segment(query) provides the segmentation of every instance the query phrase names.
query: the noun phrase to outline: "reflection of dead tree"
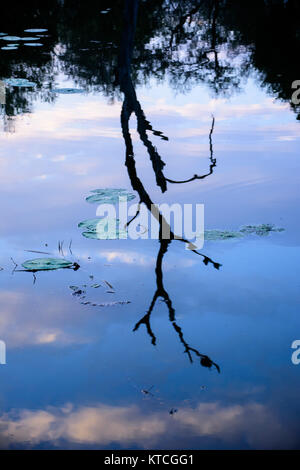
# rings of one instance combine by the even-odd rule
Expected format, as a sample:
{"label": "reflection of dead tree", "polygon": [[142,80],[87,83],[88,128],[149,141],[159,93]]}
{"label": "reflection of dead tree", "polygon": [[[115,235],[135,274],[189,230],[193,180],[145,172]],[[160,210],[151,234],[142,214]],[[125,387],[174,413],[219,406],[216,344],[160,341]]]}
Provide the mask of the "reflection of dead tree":
{"label": "reflection of dead tree", "polygon": [[[199,357],[201,365],[205,367],[215,367],[220,372],[219,366],[212,361],[208,356],[202,354],[194,348],[190,347],[185,340],[181,329],[175,321],[175,310],[172,306],[172,302],[163,284],[163,277],[162,262],[169,245],[174,239],[188,244],[191,251],[202,257],[205,265],[211,264],[218,270],[221,265],[205,255],[197,251],[195,246],[187,240],[177,236],[171,231],[170,227],[156,205],[154,205],[137,174],[134,155],[133,145],[129,129],[129,121],[133,112],[136,116],[138,132],[142,141],[146,147],[151,160],[157,183],[163,193],[167,188],[166,179],[162,170],[165,165],[157,151],[147,136],[147,130],[151,129],[138,100],[131,77],[131,60],[138,5],[138,0],[125,0],[125,7],[123,37],[120,49],[119,68],[119,81],[121,90],[124,94],[124,100],[121,113],[121,126],[126,149],[126,158],[125,163],[131,183],[133,189],[138,192],[140,200],[137,213],[127,224],[127,226],[136,218],[140,210],[140,204],[143,203],[159,223],[159,234],[160,246],[156,263],[156,278],[157,288],[147,313],[135,326],[134,331],[138,329],[141,324],[145,324],[148,333],[152,340],[152,344],[156,345],[156,338],[151,328],[150,317],[158,298],[162,298],[166,304],[169,312],[169,319],[180,339],[191,362],[193,362],[192,353]],[[210,134],[211,154],[211,165],[215,166],[213,155],[211,138],[214,124],[214,118]],[[167,233],[170,235],[167,240],[163,235]]]}
{"label": "reflection of dead tree", "polygon": [[202,366],[210,368],[213,366],[220,372],[220,367],[206,355],[202,354],[196,349],[188,345],[184,338],[182,330],[175,321],[175,311],[168,293],[165,289],[163,283],[163,277],[162,262],[165,254],[171,241],[169,240],[160,240],[160,249],[157,257],[156,266],[156,280],[157,288],[152,300],[149,308],[146,314],[135,326],[133,331],[137,331],[140,325],[144,324],[148,333],[152,340],[151,341],[153,345],[156,345],[156,337],[151,327],[150,318],[155,305],[158,298],[162,298],[167,306],[169,313],[169,319],[179,337],[181,343],[184,345],[185,351],[191,363],[193,362],[192,352],[193,353],[200,358],[200,362]]}
{"label": "reflection of dead tree", "polygon": [[149,121],[147,120],[143,110],[138,100],[131,76],[131,60],[134,41],[134,36],[137,18],[138,6],[138,0],[125,0],[124,25],[122,39],[120,49],[118,76],[121,91],[124,93],[124,100],[121,119],[122,121],[129,120],[132,114],[135,114],[137,121],[137,130],[141,140],[147,149],[156,178],[156,183],[164,193],[167,189],[167,182],[174,183],[184,183],[199,179],[203,179],[212,174],[213,169],[216,165],[216,160],[213,156],[212,137],[215,121],[214,116],[213,119],[209,137],[210,141],[210,171],[206,174],[201,176],[195,175],[190,179],[183,181],[176,181],[166,178],[163,173],[164,163],[156,148],[148,138],[147,131],[152,131],[154,135],[159,135],[164,141],[168,139],[159,131],[154,131]]}
{"label": "reflection of dead tree", "polygon": [[[160,240],[169,242],[172,240],[177,240],[186,243],[191,251],[203,258],[203,262],[205,265],[212,264],[215,269],[219,269],[221,265],[202,253],[196,250],[194,245],[189,240],[180,237],[174,234],[164,217],[160,212],[158,208],[152,201],[149,195],[146,191],[141,181],[137,175],[134,156],[131,136],[129,130],[129,116],[126,110],[126,104],[124,99],[124,102],[121,114],[121,120],[122,130],[126,148],[126,159],[125,163],[131,182],[132,188],[138,192],[140,199],[140,204],[144,203],[147,208],[159,223],[159,236]],[[163,235],[169,233],[169,239],[163,239]],[[137,212],[133,219],[127,223],[127,227],[137,216]]]}
{"label": "reflection of dead tree", "polygon": [[192,177],[186,180],[183,180],[177,181],[166,178],[166,179],[169,183],[178,184],[187,183],[196,180],[200,180],[205,178],[213,173],[214,166],[215,168],[216,166],[216,160],[214,157],[213,151],[212,136],[214,128],[215,123],[215,119],[213,115],[212,119],[212,123],[209,135],[210,151],[210,169],[208,173],[200,176],[196,174]]}
{"label": "reflection of dead tree", "polygon": [[151,160],[156,179],[157,184],[161,189],[163,193],[167,190],[166,183],[162,170],[165,165],[160,156],[157,150],[147,136],[147,130],[153,130],[149,122],[146,118],[136,95],[135,89],[131,77],[131,61],[136,23],[138,6],[138,0],[125,0],[124,25],[122,41],[120,46],[120,50],[118,78],[121,90],[125,96],[122,113],[125,118],[129,120],[132,113],[136,114],[137,124],[137,130],[143,143],[146,147]]}
{"label": "reflection of dead tree", "polygon": [[[163,277],[162,264],[163,258],[172,240],[177,240],[188,244],[193,252],[202,257],[205,265],[210,263],[218,270],[221,265],[205,255],[192,248],[192,244],[187,240],[176,236],[171,230],[169,225],[157,207],[153,203],[149,195],[137,175],[133,147],[132,141],[129,129],[129,124],[130,114],[127,107],[128,103],[125,96],[121,114],[121,121],[122,129],[126,150],[126,158],[125,163],[131,182],[132,188],[138,192],[140,200],[139,206],[143,202],[159,223],[160,249],[157,257],[156,268],[156,275],[157,289],[154,295],[147,313],[135,326],[134,331],[138,329],[141,324],[145,325],[148,333],[152,340],[152,344],[156,345],[156,338],[151,327],[150,318],[155,305],[158,298],[162,298],[166,304],[169,312],[169,318],[181,342],[184,346],[190,360],[192,363],[192,353],[199,357],[201,365],[205,367],[210,367],[214,366],[220,372],[219,366],[215,363],[207,356],[202,354],[194,348],[190,347],[184,339],[182,331],[175,321],[175,310],[172,305],[172,302],[163,284]],[[170,233],[169,239],[164,239],[161,235],[165,233]],[[127,224],[127,226],[136,218],[140,209],[138,206],[137,214]]]}

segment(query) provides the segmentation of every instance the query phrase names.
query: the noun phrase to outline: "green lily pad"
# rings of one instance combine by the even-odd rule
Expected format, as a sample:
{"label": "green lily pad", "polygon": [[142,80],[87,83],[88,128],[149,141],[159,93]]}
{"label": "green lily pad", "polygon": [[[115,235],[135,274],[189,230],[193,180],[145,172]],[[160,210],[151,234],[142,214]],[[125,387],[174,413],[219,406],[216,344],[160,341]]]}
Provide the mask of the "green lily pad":
{"label": "green lily pad", "polygon": [[41,43],[24,43],[24,46],[36,47],[40,47],[44,45]]}
{"label": "green lily pad", "polygon": [[57,88],[50,90],[52,93],[65,94],[69,94],[84,93],[85,90],[76,88]]}
{"label": "green lily pad", "polygon": [[93,219],[89,219],[79,223],[78,226],[80,228],[82,228],[88,231],[95,231],[98,223],[101,219],[99,218],[95,218]]}
{"label": "green lily pad", "polygon": [[277,228],[272,224],[262,224],[260,225],[248,225],[241,227],[239,231],[226,231],[216,229],[214,230],[206,230],[204,233],[204,237],[205,241],[212,241],[227,240],[239,238],[243,238],[245,236],[253,234],[260,236],[267,236],[271,232],[281,232],[285,230],[282,228]]}
{"label": "green lily pad", "polygon": [[238,231],[226,231],[228,230],[223,231],[221,230],[216,229],[212,230],[206,230],[204,233],[204,237],[205,241],[230,240],[228,239],[242,238],[244,235]]}
{"label": "green lily pad", "polygon": [[265,236],[269,235],[270,232],[281,232],[285,230],[282,228],[277,228],[272,224],[263,224],[259,225],[249,225],[243,226],[239,231],[245,234],[255,234],[259,236]]}
{"label": "green lily pad", "polygon": [[8,36],[1,36],[1,39],[7,41],[17,41],[21,39],[20,37],[16,36],[10,36],[6,35]]}
{"label": "green lily pad", "polygon": [[119,201],[119,197],[126,198],[128,202],[129,201],[133,200],[136,196],[133,194],[124,189],[117,189],[108,188],[104,189],[99,189],[93,190],[91,191],[92,195],[87,197],[86,201],[90,203],[107,204],[117,204]]}
{"label": "green lily pad", "polygon": [[38,259],[29,260],[23,263],[22,266],[27,270],[33,271],[54,270],[64,268],[69,268],[73,266],[73,263],[69,261],[63,259],[47,258],[36,258]]}
{"label": "green lily pad", "polygon": [[82,222],[78,224],[78,227],[86,229],[82,234],[85,237],[91,239],[112,239],[127,238],[127,231],[123,228],[119,226],[119,219],[104,217],[106,218],[90,219]]}
{"label": "green lily pad", "polygon": [[33,82],[30,82],[29,80],[21,78],[11,78],[9,79],[5,79],[3,80],[6,85],[16,87],[34,87],[37,85]]}
{"label": "green lily pad", "polygon": [[31,29],[27,29],[23,31],[25,32],[32,33],[37,33],[44,32],[48,31],[48,29],[42,28],[35,28]]}
{"label": "green lily pad", "polygon": [[36,41],[40,38],[38,37],[20,37],[20,40],[23,41]]}

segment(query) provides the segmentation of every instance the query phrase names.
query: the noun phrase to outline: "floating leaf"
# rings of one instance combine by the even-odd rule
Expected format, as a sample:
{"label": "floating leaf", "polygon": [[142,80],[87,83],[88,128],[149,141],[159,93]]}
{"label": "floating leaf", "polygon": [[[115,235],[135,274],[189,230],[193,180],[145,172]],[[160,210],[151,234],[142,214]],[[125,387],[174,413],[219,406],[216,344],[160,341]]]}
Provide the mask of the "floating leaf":
{"label": "floating leaf", "polygon": [[35,33],[46,32],[49,30],[44,28],[37,29],[39,28],[35,28],[31,29],[27,29],[23,31],[30,33]]}
{"label": "floating leaf", "polygon": [[92,219],[81,222],[78,226],[85,229],[82,235],[87,238],[92,239],[114,239],[127,238],[127,231],[119,226],[120,222],[119,219],[106,217],[104,218]]}
{"label": "floating leaf", "polygon": [[97,306],[102,307],[108,307],[118,305],[122,305],[129,304],[132,302],[130,301],[115,301],[113,302],[109,302],[97,304]]}
{"label": "floating leaf", "polygon": [[10,36],[6,35],[8,36],[3,36],[0,38],[6,41],[17,41],[21,39],[20,37],[16,36]]}
{"label": "floating leaf", "polygon": [[69,268],[73,266],[73,263],[69,261],[63,259],[47,258],[36,258],[38,259],[29,260],[23,263],[22,265],[26,270],[35,271],[50,270],[54,270],[62,268]]}
{"label": "floating leaf", "polygon": [[90,191],[93,195],[86,197],[86,201],[90,203],[107,204],[117,204],[119,201],[119,197],[126,198],[128,202],[129,201],[134,199],[135,195],[129,192],[125,189],[115,189],[108,188],[104,189],[97,189]]}
{"label": "floating leaf", "polygon": [[71,88],[58,88],[50,90],[52,93],[65,94],[69,94],[84,93],[84,91],[83,89]]}
{"label": "floating leaf", "polygon": [[23,41],[36,41],[40,38],[38,37],[21,37],[20,40]]}
{"label": "floating leaf", "polygon": [[277,228],[272,224],[263,224],[259,225],[248,225],[244,226],[238,231],[206,230],[204,234],[205,241],[211,241],[228,240],[237,238],[241,238],[247,235],[254,234],[260,236],[267,236],[271,232],[281,232],[285,230],[282,228]]}
{"label": "floating leaf", "polygon": [[79,223],[78,226],[80,228],[86,229],[88,231],[95,231],[96,229],[97,223],[98,225],[99,220],[102,220],[99,218],[95,218],[93,219],[89,219]]}
{"label": "floating leaf", "polygon": [[249,225],[243,226],[239,231],[245,234],[255,234],[259,236],[266,236],[271,232],[281,232],[285,230],[282,228],[277,228],[272,224],[263,224],[259,225]]}
{"label": "floating leaf", "polygon": [[114,288],[108,281],[104,280],[104,281],[110,289],[114,289]]}
{"label": "floating leaf", "polygon": [[41,43],[24,43],[24,46],[39,47],[43,46],[43,44]]}
{"label": "floating leaf", "polygon": [[18,87],[35,87],[36,85],[34,82],[30,82],[29,80],[21,78],[9,78],[11,79],[6,79],[2,80],[9,86]]}
{"label": "floating leaf", "polygon": [[78,290],[74,291],[72,295],[74,296],[81,297],[82,299],[86,297],[84,296],[82,296],[86,293],[83,289],[82,291],[80,288]]}
{"label": "floating leaf", "polygon": [[204,233],[204,237],[205,241],[228,240],[231,239],[239,238],[243,238],[243,234],[237,231],[224,231],[216,229],[213,230],[206,230]]}

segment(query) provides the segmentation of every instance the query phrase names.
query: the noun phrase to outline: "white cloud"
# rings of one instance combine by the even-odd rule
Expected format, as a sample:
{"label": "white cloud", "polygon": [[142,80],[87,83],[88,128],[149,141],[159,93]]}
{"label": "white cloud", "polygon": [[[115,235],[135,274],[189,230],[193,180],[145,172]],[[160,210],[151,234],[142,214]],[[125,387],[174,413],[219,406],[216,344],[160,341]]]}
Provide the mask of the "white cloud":
{"label": "white cloud", "polygon": [[213,403],[200,403],[194,408],[188,407],[180,408],[177,414],[170,417],[166,410],[152,413],[144,413],[138,406],[111,406],[100,404],[75,408],[70,403],[60,408],[49,408],[45,410],[20,410],[3,414],[0,418],[1,440],[3,448],[11,443],[18,445],[29,441],[31,446],[44,442],[49,441],[58,446],[62,439],[71,444],[94,445],[106,446],[114,442],[120,443],[121,447],[136,445],[144,448],[161,446],[161,442],[167,439],[170,442],[177,437],[208,438],[218,439],[221,443],[234,446],[241,443],[252,448],[282,448],[292,446],[293,442],[290,436],[268,408],[258,403],[250,403],[243,405],[231,405],[225,406],[213,401]]}
{"label": "white cloud", "polygon": [[277,102],[270,98],[265,98],[263,102],[248,104],[235,104],[225,99],[211,99],[208,103],[188,103],[180,105],[175,105],[167,104],[165,100],[163,99],[158,100],[154,105],[148,108],[148,111],[155,115],[159,114],[179,116],[187,118],[191,118],[204,121],[206,122],[211,120],[211,114],[213,113],[216,117],[218,121],[231,118],[238,118],[251,115],[265,115],[279,113],[285,110],[289,110],[289,104]]}
{"label": "white cloud", "polygon": [[24,347],[24,346],[48,344],[58,345],[81,344],[89,341],[81,336],[71,335],[65,332],[66,324],[65,309],[65,304],[57,298],[52,304],[48,299],[46,303],[42,297],[37,297],[33,303],[32,297],[28,294],[16,291],[0,291],[1,310],[0,323],[0,336],[6,343],[8,348]]}

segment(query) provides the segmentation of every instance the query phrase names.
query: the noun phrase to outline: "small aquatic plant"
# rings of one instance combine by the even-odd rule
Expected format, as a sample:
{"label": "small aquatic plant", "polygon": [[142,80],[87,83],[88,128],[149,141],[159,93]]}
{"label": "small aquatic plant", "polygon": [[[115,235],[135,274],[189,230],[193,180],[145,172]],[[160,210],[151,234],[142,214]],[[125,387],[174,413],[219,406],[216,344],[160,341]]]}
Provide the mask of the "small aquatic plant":
{"label": "small aquatic plant", "polygon": [[105,189],[96,189],[91,191],[92,195],[87,197],[86,201],[90,203],[107,204],[117,204],[119,201],[119,197],[125,198],[129,201],[133,200],[136,196],[125,189],[117,189],[107,188]]}
{"label": "small aquatic plant", "polygon": [[64,94],[69,94],[84,93],[84,91],[83,89],[73,88],[56,88],[51,90],[49,90],[53,93]]}
{"label": "small aquatic plant", "polygon": [[77,263],[74,263],[70,261],[64,259],[48,258],[39,258],[35,259],[29,260],[23,263],[22,264],[23,268],[28,271],[32,272],[50,270],[55,270],[65,268],[76,268]]}
{"label": "small aquatic plant", "polygon": [[48,30],[49,29],[41,28],[31,28],[33,29],[28,29],[24,30],[24,32],[33,33],[47,32]]}
{"label": "small aquatic plant", "polygon": [[81,234],[85,237],[91,239],[108,239],[127,238],[127,231],[120,227],[120,223],[119,219],[105,217],[103,218],[89,219],[78,224],[78,227],[86,230]]}
{"label": "small aquatic plant", "polygon": [[260,225],[249,225],[243,226],[240,230],[241,233],[248,234],[255,234],[259,236],[266,236],[271,232],[281,232],[285,230],[282,228],[277,228],[272,224],[262,224]]}
{"label": "small aquatic plant", "polygon": [[5,79],[3,80],[4,82],[7,86],[18,87],[35,87],[36,85],[35,83],[23,78],[8,78],[10,79]]}

